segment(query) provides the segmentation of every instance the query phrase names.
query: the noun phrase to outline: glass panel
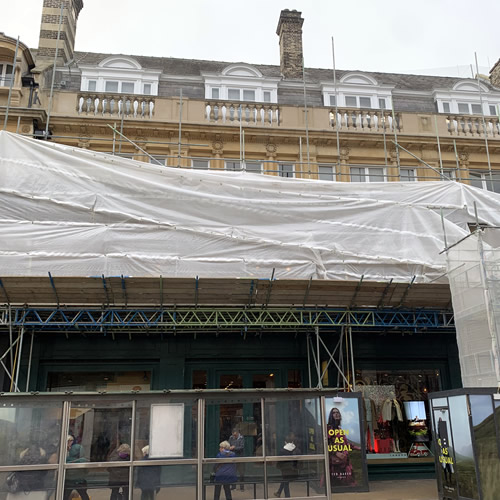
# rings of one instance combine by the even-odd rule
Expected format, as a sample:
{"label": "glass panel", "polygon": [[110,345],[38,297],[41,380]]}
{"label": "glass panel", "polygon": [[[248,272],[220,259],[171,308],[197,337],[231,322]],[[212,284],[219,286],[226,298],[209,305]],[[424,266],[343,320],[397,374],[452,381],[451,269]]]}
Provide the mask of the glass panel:
{"label": "glass panel", "polygon": [[197,414],[198,408],[196,400],[168,398],[165,402],[152,404],[149,402],[137,401],[136,412],[135,459],[141,459],[146,455],[150,458],[174,459],[193,458],[197,457],[197,425],[198,419]]}
{"label": "glass panel", "polygon": [[212,88],[211,91],[211,95],[212,99],[219,99],[220,91],[220,89],[218,88]]}
{"label": "glass panel", "polygon": [[465,114],[469,114],[469,105],[466,103],[458,103],[458,107],[459,113]]}
{"label": "glass panel", "polygon": [[158,163],[162,165],[166,165],[166,158],[163,156],[159,156],[153,155],[153,158],[150,158],[150,163],[157,165]]}
{"label": "glass panel", "polygon": [[203,468],[203,482],[204,494],[203,498],[217,500],[220,498],[232,498],[231,489],[238,490],[234,495],[235,499],[256,499],[264,498],[264,467],[262,463],[249,463],[241,464],[245,471],[243,480],[238,471],[238,465],[231,460],[232,456],[226,458],[221,458],[220,462],[215,464],[206,464]]}
{"label": "glass panel", "polygon": [[108,92],[118,92],[118,82],[112,81],[106,81],[105,84],[105,91]]}
{"label": "glass panel", "polygon": [[380,98],[378,99],[379,105],[379,109],[386,109],[386,102],[385,98]]}
{"label": "glass panel", "polygon": [[455,451],[453,447],[453,440],[449,424],[449,410],[444,408],[439,410],[434,410],[434,423],[437,434],[437,442],[438,446],[436,451],[438,454],[438,461],[441,465],[441,474],[439,478],[444,493],[452,498],[456,498],[456,481],[455,468],[456,462],[455,455]]}
{"label": "glass panel", "polygon": [[363,465],[363,451],[361,447],[362,438],[359,411],[358,400],[353,398],[325,398],[325,404],[327,420],[328,449],[329,461],[329,472],[332,491],[343,488],[367,487],[368,482]]}
{"label": "glass panel", "polygon": [[357,107],[357,98],[354,96],[346,96],[345,98],[346,102],[346,106],[353,107]]}
{"label": "glass panel", "polygon": [[416,180],[415,174],[415,170],[413,169],[409,169],[401,168],[400,173],[400,177],[401,181],[405,182],[414,181]]}
{"label": "glass panel", "polygon": [[197,482],[197,465],[180,465],[158,466],[150,465],[152,466],[136,466],[134,469],[134,480],[133,499],[136,500],[174,499],[187,500],[195,500],[197,492],[196,482]]}
{"label": "glass panel", "polygon": [[447,102],[443,102],[442,104],[443,108],[443,112],[448,113],[450,112],[450,104]]}
{"label": "glass panel", "polygon": [[312,497],[320,495],[326,495],[326,491],[324,478],[325,468],[325,463],[323,459],[321,460],[309,460],[303,461],[291,460],[267,463],[268,498],[284,496],[285,497]]}
{"label": "glass panel", "polygon": [[448,402],[447,398],[435,398],[431,400],[433,408],[440,407],[448,407]]}
{"label": "glass panel", "polygon": [[205,435],[205,457],[215,457],[219,451],[219,444],[225,441],[229,443],[230,450],[237,457],[262,456],[262,432],[261,403],[260,398],[254,398],[236,399],[234,397],[227,401],[221,400],[207,401],[206,408]]}
{"label": "glass panel", "polygon": [[296,454],[306,455],[323,453],[323,437],[321,427],[320,398],[306,399],[296,399],[278,400],[266,399],[265,405],[266,431],[266,454],[273,456],[282,455],[284,446],[288,443],[292,443]]}
{"label": "glass panel", "polygon": [[152,88],[151,84],[144,84],[143,90],[143,94],[147,95],[151,95],[151,92]]}
{"label": "glass panel", "polygon": [[370,168],[368,169],[369,175],[369,181],[372,182],[384,182],[385,179],[384,174],[384,169],[382,168]]}
{"label": "glass panel", "polygon": [[[0,472],[0,498],[11,500],[45,500],[54,495],[57,481],[57,473],[53,470],[29,470],[31,471]],[[13,492],[17,489],[17,493]]]}
{"label": "glass panel", "polygon": [[288,382],[287,387],[290,388],[300,388],[302,387],[301,380],[301,374],[300,370],[294,369],[292,370],[288,370]]}
{"label": "glass panel", "polygon": [[192,162],[192,168],[197,169],[208,169],[209,167],[209,160],[199,160],[193,159]]}
{"label": "glass panel", "polygon": [[[151,372],[147,371],[117,372],[69,372],[49,372],[47,380],[47,391],[51,392],[74,391],[72,392],[93,391],[149,391],[151,383]],[[162,163],[166,163],[163,158]],[[130,159],[133,156],[129,155]]]}
{"label": "glass panel", "polygon": [[498,114],[497,113],[495,105],[489,105],[489,109],[490,115],[494,116]]}
{"label": "glass panel", "polygon": [[[477,482],[475,470],[475,465],[469,421],[466,396],[454,396],[449,398],[449,406],[451,425],[453,432],[453,436],[456,460],[456,464],[453,464],[457,474],[459,494],[464,497],[474,499],[478,499]],[[444,469],[446,464],[442,464]]]}
{"label": "glass panel", "polygon": [[490,177],[490,173],[486,174],[487,184],[487,188],[489,191],[493,191],[497,193],[500,193],[500,175],[493,173]]}
{"label": "glass panel", "polygon": [[246,101],[255,101],[255,91],[253,90],[243,90],[243,100]]}
{"label": "glass panel", "polygon": [[275,380],[275,373],[270,373],[268,374],[256,374],[252,375],[252,388],[260,388],[273,389],[276,387]]}
{"label": "glass panel", "polygon": [[269,91],[265,91],[263,92],[264,102],[271,102],[271,92]]}
{"label": "glass panel", "polygon": [[240,100],[240,90],[238,89],[228,89],[228,99],[233,100]]}
{"label": "glass panel", "polygon": [[122,82],[121,85],[121,92],[124,93],[134,93],[134,83],[130,82]]}
{"label": "glass panel", "polygon": [[336,104],[336,96],[334,95],[329,95],[329,102],[330,106],[335,106]]}
{"label": "glass panel", "polygon": [[80,496],[81,500],[97,499],[124,500],[128,499],[129,487],[129,466],[109,468],[102,467],[96,468],[66,470],[63,500],[70,500],[75,492]]}
{"label": "glass panel", "polygon": [[471,104],[472,113],[475,114],[482,114],[482,108],[480,104]]}
{"label": "glass panel", "polygon": [[351,182],[366,182],[365,168],[355,167],[351,167],[350,170],[350,174]]}
{"label": "glass panel", "polygon": [[228,170],[235,171],[239,171],[241,170],[241,166],[239,161],[226,161],[225,164],[225,169]]}
{"label": "glass panel", "polygon": [[246,161],[245,163],[247,172],[258,173],[260,174],[262,171],[262,166],[260,162],[252,161]]}
{"label": "glass panel", "polygon": [[[130,445],[132,410],[131,402],[105,404],[99,403],[86,402],[84,403],[72,403],[70,412],[69,433],[73,440],[68,456],[72,454],[91,462],[130,460]],[[74,446],[76,451],[71,451]]]}
{"label": "glass panel", "polygon": [[318,174],[319,180],[332,181],[334,180],[334,171],[332,166],[324,165],[319,165],[318,168]]}
{"label": "glass panel", "polygon": [[192,388],[195,389],[206,389],[207,387],[207,371],[205,370],[193,370],[192,379]]}
{"label": "glass panel", "polygon": [[[431,438],[430,431],[430,414],[427,398],[428,392],[436,392],[441,390],[439,370],[410,370],[357,370],[356,372],[356,385],[361,389],[364,398],[363,402],[366,414],[366,435],[367,457],[370,462],[380,460],[390,460],[396,462],[404,462],[411,458],[424,462],[434,463],[430,447]],[[447,403],[446,397],[442,402]]]}
{"label": "glass panel", "polygon": [[20,465],[57,463],[61,429],[62,403],[46,403],[42,405],[30,401],[29,405],[24,403],[3,403],[0,407],[0,465]]}
{"label": "glass panel", "polygon": [[484,188],[483,181],[483,177],[481,173],[475,172],[469,172],[470,181],[470,185],[479,188]]}
{"label": "glass panel", "polygon": [[[476,450],[476,454],[479,468],[481,483],[482,496],[483,500],[494,500],[498,499],[498,483],[500,476],[500,460],[498,454],[498,444],[495,423],[493,413],[493,401],[491,395],[469,395]],[[453,427],[454,433],[455,448],[457,448],[457,442],[460,437],[456,433]]]}
{"label": "glass panel", "polygon": [[455,175],[455,170],[453,169],[443,169],[441,177],[442,182],[443,181],[449,181],[454,179]]}
{"label": "glass panel", "polygon": [[371,108],[371,98],[367,97],[360,97],[360,107],[363,108]]}
{"label": "glass panel", "polygon": [[96,83],[98,83],[94,80],[89,80],[88,83],[88,91],[95,91],[96,89]]}
{"label": "glass panel", "polygon": [[282,177],[293,177],[294,175],[294,165],[290,164],[279,164],[279,175]]}

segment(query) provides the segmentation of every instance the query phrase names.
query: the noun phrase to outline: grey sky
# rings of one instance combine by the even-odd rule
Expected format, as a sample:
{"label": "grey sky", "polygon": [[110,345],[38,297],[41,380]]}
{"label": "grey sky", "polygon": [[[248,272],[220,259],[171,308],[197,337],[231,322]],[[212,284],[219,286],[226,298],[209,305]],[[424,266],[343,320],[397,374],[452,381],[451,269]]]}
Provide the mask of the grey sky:
{"label": "grey sky", "polygon": [[[470,76],[470,64],[474,64],[474,51],[478,54],[480,71],[484,72],[500,58],[500,38],[498,31],[500,4],[499,0],[484,0],[474,3],[467,0],[353,0],[346,2],[330,0],[191,0],[84,0],[84,7],[79,18],[76,49],[82,51],[233,61],[279,65],[278,37],[275,33],[280,11],[285,8],[301,10],[305,19],[303,37],[305,62],[308,67],[332,68],[331,36],[335,37],[337,69],[376,71],[457,74],[457,66],[461,66],[462,76]],[[22,41],[33,48],[37,48],[42,4],[42,0],[0,0],[0,30],[13,37],[20,36]]]}

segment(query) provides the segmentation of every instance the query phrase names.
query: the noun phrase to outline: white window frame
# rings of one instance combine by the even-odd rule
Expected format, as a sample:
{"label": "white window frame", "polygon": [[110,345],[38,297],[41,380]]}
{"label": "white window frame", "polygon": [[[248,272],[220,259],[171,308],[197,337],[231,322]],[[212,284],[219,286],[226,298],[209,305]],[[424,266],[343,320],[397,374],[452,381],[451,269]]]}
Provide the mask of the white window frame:
{"label": "white window frame", "polygon": [[[13,62],[5,61],[0,60],[1,69],[0,74],[0,86],[9,87],[10,85],[11,80],[14,76],[13,71],[14,73]],[[7,78],[7,66],[10,66],[12,69],[11,78]]]}
{"label": "white window frame", "polygon": [[[351,182],[387,182],[387,179],[385,167],[381,166],[374,167],[352,166],[351,165],[349,174]],[[382,170],[383,181],[373,180],[370,177],[370,171],[376,170]],[[363,173],[354,174],[364,178],[364,180],[358,180],[354,181],[352,178],[354,173],[352,173],[353,169],[364,170]],[[380,174],[374,174],[378,177]]]}
{"label": "white window frame", "polygon": [[[222,100],[237,101],[237,100],[228,98],[229,90],[240,90],[240,95],[239,102],[273,103],[278,103],[278,83],[282,80],[279,78],[264,77],[258,69],[250,65],[242,64],[233,64],[223,69],[222,73],[216,73],[202,72],[202,76],[205,84],[205,98]],[[243,93],[247,89],[255,92],[255,99],[252,101],[245,101]],[[219,89],[219,97],[212,97],[212,89]],[[265,100],[265,93],[269,93],[270,100]]]}
{"label": "white window frame", "polygon": [[[490,177],[489,172],[469,170],[469,180],[471,185],[474,185],[471,180],[474,178],[481,182],[481,186],[474,186],[493,192],[500,193],[500,172],[492,172],[493,178],[493,183]],[[494,189],[495,185],[497,186],[497,190]]]}
{"label": "white window frame", "polygon": [[[331,182],[336,180],[336,173],[335,168],[333,165],[329,164],[318,164],[318,180],[326,181]],[[331,176],[331,178],[322,178],[322,176]],[[329,172],[325,172],[324,169],[329,169]],[[323,168],[323,172],[321,171]]]}
{"label": "white window frame", "polygon": [[[331,103],[331,99],[337,97],[337,107],[353,107],[346,104],[346,97],[356,97],[356,108],[361,109],[381,109],[379,99],[384,99],[386,110],[392,108],[392,95],[393,85],[379,84],[372,76],[361,73],[348,73],[342,77],[335,88],[332,81],[320,82],[321,89],[325,106],[332,107],[336,105]],[[371,104],[370,108],[365,108],[360,106],[360,98],[369,98]]]}
{"label": "white window frame", "polygon": [[[210,168],[210,160],[205,158],[194,158],[192,159],[191,160],[191,167],[192,169],[203,170],[209,170]],[[198,162],[201,163],[206,163],[206,166],[195,166]]]}
{"label": "white window frame", "polygon": [[151,154],[152,158],[149,158],[151,164],[154,165],[158,165],[157,161],[158,162],[162,165],[165,166],[167,165],[167,159],[165,155],[152,155]]}
{"label": "white window frame", "polygon": [[[234,171],[238,172],[242,170],[241,162],[238,160],[232,160],[228,161],[225,161],[224,165],[224,169],[228,171]],[[231,167],[227,166],[231,164],[234,165]],[[235,165],[238,164],[238,168],[235,168]]]}
{"label": "white window frame", "polygon": [[456,180],[456,169],[454,168],[443,168],[443,174],[442,176],[440,172],[440,180],[443,181],[447,182]]}
{"label": "white window frame", "polygon": [[[278,165],[278,175],[279,177],[288,178],[294,178],[296,174],[295,168],[295,164],[287,162],[279,162]],[[293,169],[290,171],[286,171],[285,172],[284,167],[290,167]],[[282,175],[285,174],[287,175]]]}
{"label": "white window frame", "polygon": [[[105,87],[107,81],[114,81],[119,82],[117,93],[122,93],[122,83],[132,83],[134,87],[133,92],[125,92],[129,94],[157,96],[160,76],[163,72],[160,70],[153,70],[142,68],[140,64],[134,59],[126,56],[112,56],[103,60],[97,65],[79,65],[82,72],[81,85],[80,90],[89,92],[106,93]],[[96,81],[96,90],[90,90],[88,84],[92,81]],[[151,85],[151,92],[148,94],[145,93],[145,85]]]}
{"label": "white window frame", "polygon": [[[417,170],[415,167],[400,167],[400,177],[401,182],[414,182],[418,181]],[[405,176],[405,180],[402,179],[402,175],[401,175],[403,172],[407,172],[409,174]],[[406,178],[407,176],[408,178],[407,180]]]}

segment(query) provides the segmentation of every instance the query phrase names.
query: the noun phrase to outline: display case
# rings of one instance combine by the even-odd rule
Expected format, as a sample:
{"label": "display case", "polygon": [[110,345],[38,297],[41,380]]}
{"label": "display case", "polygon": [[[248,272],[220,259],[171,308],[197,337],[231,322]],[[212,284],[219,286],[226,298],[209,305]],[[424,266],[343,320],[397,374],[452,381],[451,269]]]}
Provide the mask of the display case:
{"label": "display case", "polygon": [[468,388],[430,394],[429,398],[431,405],[436,467],[440,500],[495,500],[499,499],[500,482],[500,395],[497,388]]}

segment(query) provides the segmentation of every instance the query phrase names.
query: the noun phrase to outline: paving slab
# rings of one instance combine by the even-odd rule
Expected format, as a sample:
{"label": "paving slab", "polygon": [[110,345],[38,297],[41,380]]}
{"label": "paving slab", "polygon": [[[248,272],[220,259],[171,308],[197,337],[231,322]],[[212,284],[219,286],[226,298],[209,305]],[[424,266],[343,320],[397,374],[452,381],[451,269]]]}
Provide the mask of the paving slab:
{"label": "paving slab", "polygon": [[398,480],[376,481],[370,482],[370,492],[362,493],[344,493],[332,496],[339,499],[342,495],[343,500],[438,500],[437,484],[435,479],[420,479],[418,480]]}

